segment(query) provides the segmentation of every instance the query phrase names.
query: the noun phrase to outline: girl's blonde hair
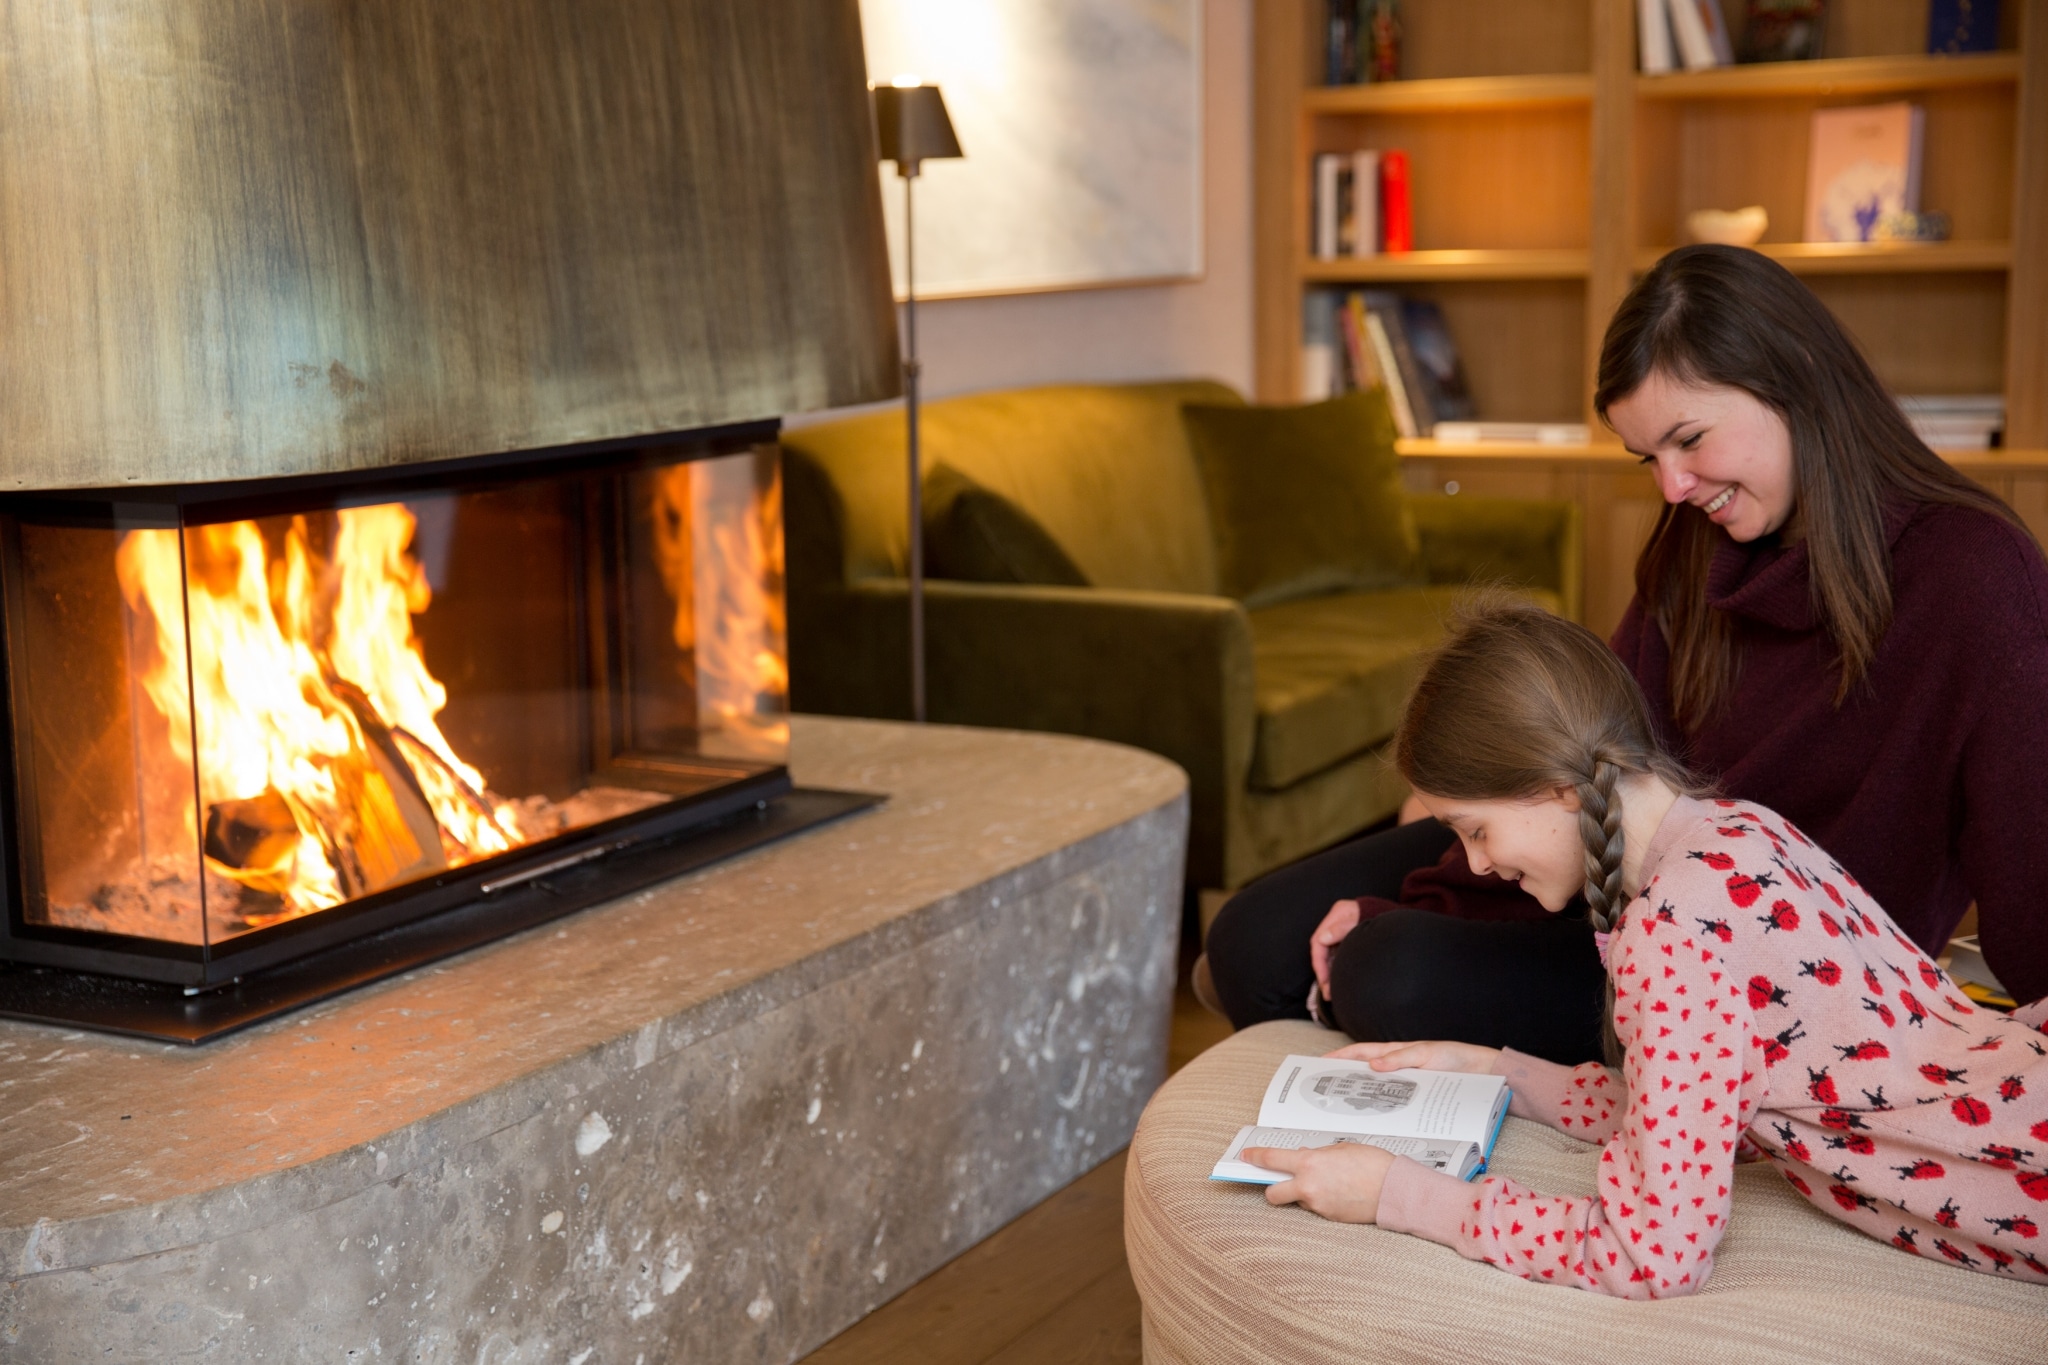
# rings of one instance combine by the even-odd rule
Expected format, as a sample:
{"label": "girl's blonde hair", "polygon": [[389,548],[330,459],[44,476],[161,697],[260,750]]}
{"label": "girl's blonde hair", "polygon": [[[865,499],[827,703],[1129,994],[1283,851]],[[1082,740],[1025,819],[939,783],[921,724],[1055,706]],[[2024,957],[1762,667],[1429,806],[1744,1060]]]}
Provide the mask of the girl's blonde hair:
{"label": "girl's blonde hair", "polygon": [[1509,800],[1548,796],[1560,787],[1576,791],[1585,861],[1584,892],[1596,930],[1610,931],[1622,910],[1622,804],[1617,785],[1624,774],[1654,773],[1679,792],[1698,795],[1706,791],[1660,744],[1641,691],[1621,660],[1591,631],[1506,594],[1486,594],[1464,607],[1417,685],[1396,739],[1395,762],[1409,785],[1428,794],[1461,800]]}

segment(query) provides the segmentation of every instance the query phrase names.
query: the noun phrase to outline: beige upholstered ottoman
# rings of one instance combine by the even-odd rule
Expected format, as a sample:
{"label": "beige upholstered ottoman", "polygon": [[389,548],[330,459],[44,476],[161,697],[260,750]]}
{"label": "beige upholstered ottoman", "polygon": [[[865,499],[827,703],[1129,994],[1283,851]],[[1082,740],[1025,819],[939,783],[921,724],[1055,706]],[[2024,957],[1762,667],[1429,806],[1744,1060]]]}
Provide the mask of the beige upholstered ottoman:
{"label": "beige upholstered ottoman", "polygon": [[[1144,1359],[1152,1365],[1357,1365],[1361,1362],[1752,1362],[1871,1361],[2048,1362],[2048,1290],[1914,1258],[1847,1229],[1806,1204],[1767,1166],[1739,1168],[1733,1217],[1708,1285],[1694,1297],[1651,1303],[1619,1301],[1572,1288],[1529,1283],[1432,1243],[1375,1228],[1332,1224],[1296,1208],[1271,1208],[1256,1188],[1211,1183],[1206,1175],[1238,1127],[1254,1119],[1266,1084],[1284,1054],[1327,1052],[1341,1037],[1310,1024],[1282,1022],[1242,1031],[1190,1063],[1155,1096],[1140,1122],[1126,1171],[1125,1227],[1130,1266],[1144,1305]],[[1532,1123],[1509,1119],[1493,1169],[1545,1192],[1591,1194],[1597,1148]]]}

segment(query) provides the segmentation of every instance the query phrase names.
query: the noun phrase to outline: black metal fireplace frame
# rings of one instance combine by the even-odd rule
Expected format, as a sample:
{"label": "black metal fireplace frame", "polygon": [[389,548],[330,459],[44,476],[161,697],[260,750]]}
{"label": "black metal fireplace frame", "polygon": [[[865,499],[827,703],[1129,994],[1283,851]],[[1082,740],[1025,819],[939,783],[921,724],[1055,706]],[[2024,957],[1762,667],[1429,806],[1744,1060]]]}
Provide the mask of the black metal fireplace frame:
{"label": "black metal fireplace frame", "polygon": [[[874,804],[878,796],[795,791],[784,765],[708,758],[660,761],[681,792],[704,781],[718,785],[494,857],[216,943],[187,944],[28,922],[26,868],[15,723],[9,718],[0,735],[0,855],[0,1015],[71,1023],[196,1043],[319,998],[638,889],[646,884]],[[682,433],[336,474],[154,488],[83,489],[0,496],[0,510],[107,528],[223,521],[396,500],[428,490],[607,472],[642,465],[734,455],[777,438],[780,422],[769,420]],[[0,630],[0,676],[12,676],[11,643]],[[22,590],[17,577],[0,585],[9,596]],[[608,683],[598,677],[590,690],[603,697]],[[591,659],[601,673],[613,661]]]}

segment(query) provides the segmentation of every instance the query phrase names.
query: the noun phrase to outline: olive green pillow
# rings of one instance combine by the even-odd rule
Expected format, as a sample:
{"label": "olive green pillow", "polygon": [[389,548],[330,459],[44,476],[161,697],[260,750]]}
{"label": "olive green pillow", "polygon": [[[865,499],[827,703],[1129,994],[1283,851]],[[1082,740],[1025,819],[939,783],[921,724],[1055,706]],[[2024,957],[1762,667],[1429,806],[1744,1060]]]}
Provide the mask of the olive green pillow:
{"label": "olive green pillow", "polygon": [[1377,589],[1421,581],[1419,537],[1400,480],[1394,426],[1383,390],[1373,389],[1310,405],[1277,407],[1186,405],[1184,423],[1201,472],[1217,539],[1222,590],[1251,608],[1322,592]]}
{"label": "olive green pillow", "polygon": [[1067,553],[1036,519],[1014,502],[986,488],[948,465],[934,467],[924,481],[924,527],[927,569],[931,577],[978,582],[1086,587],[1089,581]]}

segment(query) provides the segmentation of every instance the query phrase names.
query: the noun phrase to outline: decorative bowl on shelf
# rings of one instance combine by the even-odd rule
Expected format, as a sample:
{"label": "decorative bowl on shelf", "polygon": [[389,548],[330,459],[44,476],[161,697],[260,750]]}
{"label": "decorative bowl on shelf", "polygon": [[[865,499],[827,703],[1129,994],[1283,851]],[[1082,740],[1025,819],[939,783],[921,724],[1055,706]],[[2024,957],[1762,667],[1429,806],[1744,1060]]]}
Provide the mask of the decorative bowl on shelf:
{"label": "decorative bowl on shelf", "polygon": [[1689,213],[1686,218],[1686,225],[1692,242],[1740,246],[1751,246],[1761,239],[1769,224],[1769,217],[1765,207],[1754,205],[1734,210],[1703,209]]}

